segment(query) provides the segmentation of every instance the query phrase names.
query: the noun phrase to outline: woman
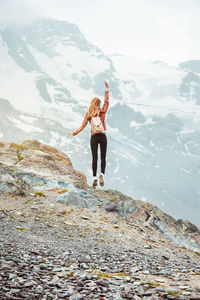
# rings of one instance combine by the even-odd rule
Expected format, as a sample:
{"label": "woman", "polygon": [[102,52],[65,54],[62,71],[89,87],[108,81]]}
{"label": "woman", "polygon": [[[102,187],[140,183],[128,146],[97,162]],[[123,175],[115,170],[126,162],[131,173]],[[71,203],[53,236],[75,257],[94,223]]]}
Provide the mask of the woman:
{"label": "woman", "polygon": [[105,100],[102,109],[100,108],[101,102],[101,100],[96,97],[91,100],[90,105],[83,121],[82,125],[77,130],[73,132],[68,133],[74,136],[76,135],[85,128],[89,120],[92,126],[94,118],[92,117],[96,117],[99,116],[102,124],[102,132],[100,133],[92,133],[92,129],[91,132],[91,137],[90,142],[92,155],[92,159],[93,181],[93,187],[95,188],[97,185],[97,170],[98,148],[98,144],[100,144],[101,158],[101,173],[99,177],[100,185],[104,187],[104,178],[106,163],[107,138],[105,133],[106,129],[105,120],[106,113],[109,105],[109,87],[107,83],[106,81],[105,84],[105,88],[106,86],[105,95]]}

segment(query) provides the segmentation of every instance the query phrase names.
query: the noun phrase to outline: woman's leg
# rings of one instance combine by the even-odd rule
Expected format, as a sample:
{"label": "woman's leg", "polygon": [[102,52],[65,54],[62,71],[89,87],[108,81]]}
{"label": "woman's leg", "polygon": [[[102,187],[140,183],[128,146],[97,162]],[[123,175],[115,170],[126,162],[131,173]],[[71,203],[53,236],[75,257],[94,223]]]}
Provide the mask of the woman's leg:
{"label": "woman's leg", "polygon": [[106,134],[102,134],[100,139],[100,143],[101,157],[101,173],[105,174],[106,160],[107,143],[107,139]]}
{"label": "woman's leg", "polygon": [[97,176],[97,168],[98,152],[98,140],[96,135],[91,135],[90,143],[91,147],[92,157],[92,164],[93,176]]}

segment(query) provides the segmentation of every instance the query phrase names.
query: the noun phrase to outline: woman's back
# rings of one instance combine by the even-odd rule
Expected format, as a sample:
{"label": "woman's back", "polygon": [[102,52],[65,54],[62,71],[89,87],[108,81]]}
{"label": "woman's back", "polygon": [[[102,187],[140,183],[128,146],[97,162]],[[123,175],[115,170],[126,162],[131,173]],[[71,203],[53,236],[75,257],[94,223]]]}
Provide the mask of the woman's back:
{"label": "woman's back", "polygon": [[99,177],[100,185],[103,186],[104,184],[104,176],[106,164],[107,137],[105,133],[106,129],[105,118],[106,114],[109,104],[109,88],[107,83],[105,82],[106,89],[105,92],[105,98],[103,107],[100,110],[101,100],[96,97],[91,100],[90,105],[82,123],[82,125],[75,131],[69,134],[76,135],[86,127],[88,120],[91,124],[91,136],[90,141],[92,156],[93,183],[93,187],[95,188],[97,184],[97,167],[98,149],[98,145],[100,145],[101,157],[101,173]]}

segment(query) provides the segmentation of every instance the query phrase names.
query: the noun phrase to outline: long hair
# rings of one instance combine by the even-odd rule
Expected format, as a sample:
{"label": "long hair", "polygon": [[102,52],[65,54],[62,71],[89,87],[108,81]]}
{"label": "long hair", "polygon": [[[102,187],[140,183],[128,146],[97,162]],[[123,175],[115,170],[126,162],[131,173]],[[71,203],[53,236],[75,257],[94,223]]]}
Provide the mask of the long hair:
{"label": "long hair", "polygon": [[89,119],[90,119],[95,116],[96,116],[100,108],[101,102],[102,101],[98,98],[96,97],[92,99],[89,106],[88,110],[86,114],[88,118]]}

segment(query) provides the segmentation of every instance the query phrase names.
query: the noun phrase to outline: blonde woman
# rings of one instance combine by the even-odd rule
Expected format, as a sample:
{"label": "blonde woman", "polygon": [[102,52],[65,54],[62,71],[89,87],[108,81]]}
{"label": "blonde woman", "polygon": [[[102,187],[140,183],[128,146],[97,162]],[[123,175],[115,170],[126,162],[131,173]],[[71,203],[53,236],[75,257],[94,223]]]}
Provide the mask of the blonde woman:
{"label": "blonde woman", "polygon": [[[85,128],[88,122],[88,120],[91,124],[91,136],[90,143],[92,155],[92,160],[93,180],[93,187],[95,188],[97,185],[97,171],[98,149],[98,144],[100,144],[101,160],[101,172],[99,177],[99,181],[101,186],[104,186],[104,178],[106,163],[107,138],[105,133],[106,129],[105,118],[106,114],[109,104],[109,87],[106,81],[105,84],[105,97],[104,104],[102,108],[100,108],[101,103],[100,99],[96,97],[91,100],[88,110],[85,116],[81,126],[77,130],[73,132],[68,133],[74,136],[76,135]],[[101,128],[100,132],[96,133],[94,133],[98,131],[93,130],[95,122],[95,118],[96,120],[98,119],[101,123]]]}

